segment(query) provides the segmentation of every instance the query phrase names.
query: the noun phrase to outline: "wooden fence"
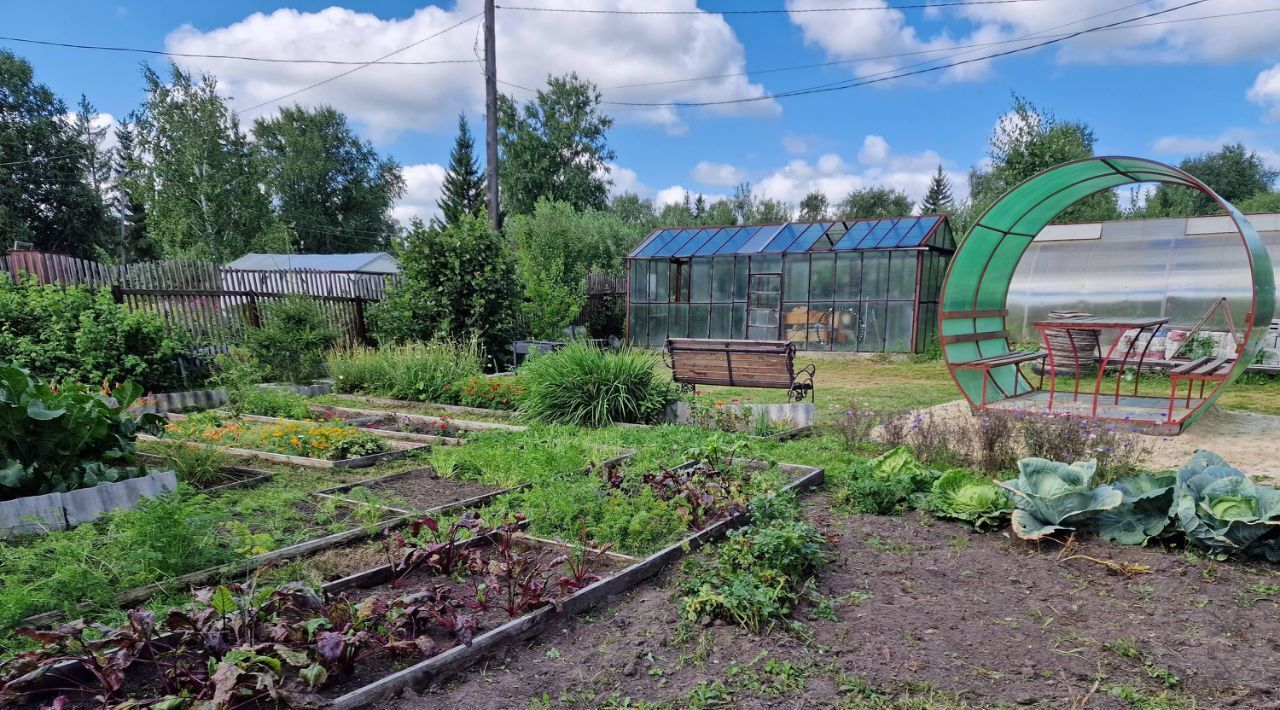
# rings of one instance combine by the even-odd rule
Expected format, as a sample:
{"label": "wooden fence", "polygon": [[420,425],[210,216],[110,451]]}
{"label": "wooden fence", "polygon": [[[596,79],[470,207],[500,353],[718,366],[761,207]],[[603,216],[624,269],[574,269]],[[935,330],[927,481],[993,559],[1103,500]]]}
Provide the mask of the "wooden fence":
{"label": "wooden fence", "polygon": [[309,295],[320,306],[330,324],[337,328],[348,343],[370,343],[365,313],[369,304],[383,299],[397,277],[354,273],[296,270],[248,271],[231,269],[206,261],[160,261],[114,266],[64,255],[16,250],[0,261],[0,268],[16,281],[28,273],[43,284],[79,285],[110,289],[114,299],[134,311],[154,313],[171,326],[186,329],[197,341],[211,345],[226,345],[242,342],[247,329],[261,324],[263,304],[294,294]]}

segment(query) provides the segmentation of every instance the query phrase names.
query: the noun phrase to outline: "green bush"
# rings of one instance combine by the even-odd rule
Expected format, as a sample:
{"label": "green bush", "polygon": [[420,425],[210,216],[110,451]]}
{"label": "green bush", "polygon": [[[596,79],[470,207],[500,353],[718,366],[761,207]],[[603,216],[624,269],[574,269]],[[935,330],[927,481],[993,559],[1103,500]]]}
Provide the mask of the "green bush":
{"label": "green bush", "polygon": [[236,390],[231,393],[229,410],[237,416],[244,414],[299,420],[312,418],[313,414],[309,408],[307,398],[296,392],[274,387],[260,387],[254,386]]}
{"label": "green bush", "polygon": [[529,357],[519,372],[526,390],[519,409],[529,421],[587,426],[605,426],[612,422],[653,423],[660,419],[666,407],[677,399],[674,387],[657,376],[657,355],[642,350],[629,348],[617,351],[604,351],[584,341],[577,341],[558,351]]}
{"label": "green bush", "polygon": [[337,342],[339,331],[330,325],[321,306],[315,299],[299,294],[291,294],[282,299],[266,303],[262,309],[261,327],[250,329],[246,336],[246,342],[249,349],[266,370],[268,376],[276,382],[307,383],[324,375],[324,354]]}
{"label": "green bush", "polygon": [[182,390],[183,382],[178,360],[186,345],[187,334],[169,329],[157,314],[133,311],[113,301],[108,289],[95,291],[80,287],[36,285],[32,281],[14,285],[7,279],[0,279],[0,362],[25,369],[37,378],[45,381],[92,384],[134,381],[147,392]]}
{"label": "green bush", "polygon": [[378,348],[356,348],[333,350],[328,354],[326,362],[338,392],[354,393],[449,404],[457,403],[458,389],[455,385],[459,378],[479,377],[482,373],[482,356],[474,341],[467,343],[439,341]]}
{"label": "green bush", "polygon": [[138,432],[150,428],[158,430],[160,419],[156,414],[131,415],[126,412],[142,392],[135,384],[126,383],[107,393],[74,387],[62,391],[30,378],[23,370],[13,367],[0,367],[0,500],[84,488],[143,475],[143,467],[136,463],[134,441]]}

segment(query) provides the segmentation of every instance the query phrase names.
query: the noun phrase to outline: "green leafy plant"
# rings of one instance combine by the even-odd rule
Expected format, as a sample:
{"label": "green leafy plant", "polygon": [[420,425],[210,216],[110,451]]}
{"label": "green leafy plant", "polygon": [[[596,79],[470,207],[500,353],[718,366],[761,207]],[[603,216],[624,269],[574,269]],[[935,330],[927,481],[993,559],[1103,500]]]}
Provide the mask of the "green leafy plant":
{"label": "green leafy plant", "polygon": [[208,488],[228,481],[224,468],[228,463],[228,457],[220,449],[191,446],[185,442],[177,441],[162,441],[158,443],[159,452],[164,460],[164,467],[174,471],[179,480],[198,488]]}
{"label": "green leafy plant", "polygon": [[456,383],[461,378],[481,377],[483,371],[481,354],[475,341],[436,341],[427,343],[415,343],[377,348],[355,348],[332,350],[325,361],[339,391],[447,404],[458,404],[459,391]]}
{"label": "green leafy plant", "polygon": [[1123,501],[1123,493],[1107,485],[1093,486],[1092,480],[1096,470],[1096,461],[1091,461],[1068,464],[1037,458],[1025,458],[1018,461],[1019,478],[998,484],[1008,491],[1015,508],[1012,518],[1014,532],[1022,539],[1037,540],[1048,537],[1057,532],[1071,530],[1100,512],[1118,507]]}
{"label": "green leafy plant", "polygon": [[1099,534],[1104,538],[1121,544],[1144,545],[1152,538],[1161,535],[1169,525],[1177,477],[1173,474],[1154,475],[1144,472],[1133,476],[1119,478],[1112,484],[1123,496],[1121,505],[1101,512],[1098,517]]}
{"label": "green leafy plant", "polygon": [[1207,451],[1199,451],[1178,471],[1173,510],[1180,530],[1193,542],[1204,546],[1217,556],[1243,551],[1256,552],[1274,560],[1280,559],[1280,542],[1275,538],[1280,527],[1280,490],[1252,483],[1241,471],[1231,467],[1221,456]]}
{"label": "green leafy plant", "polygon": [[957,469],[945,473],[932,484],[929,507],[937,516],[967,521],[979,529],[996,527],[1013,509],[1008,498],[994,482],[965,470]]}
{"label": "green leafy plant", "polygon": [[266,368],[270,377],[279,381],[299,383],[307,383],[324,374],[324,353],[332,347],[339,337],[339,331],[328,322],[324,311],[315,299],[301,294],[289,294],[285,298],[268,302],[262,308],[261,326],[250,329],[246,335],[247,347]]}
{"label": "green leafy plant", "polygon": [[234,415],[249,414],[298,420],[310,418],[314,416],[309,407],[306,398],[299,393],[276,387],[268,386],[264,387],[253,386],[232,391],[228,410]]}
{"label": "green leafy plant", "polygon": [[125,479],[145,474],[144,468],[136,462],[134,443],[139,432],[158,428],[161,419],[155,414],[132,415],[126,412],[141,395],[141,388],[127,382],[112,390],[95,392],[83,387],[72,387],[60,391],[51,385],[34,380],[23,370],[13,367],[0,367],[0,499],[67,491]]}
{"label": "green leafy plant", "polygon": [[534,356],[525,362],[520,371],[526,391],[520,405],[520,411],[529,421],[599,427],[613,422],[652,423],[659,420],[667,406],[677,399],[672,385],[657,377],[658,356],[642,350],[629,348],[616,351],[604,351],[587,342],[577,341],[558,351]]}
{"label": "green leafy plant", "polygon": [[895,514],[924,503],[924,493],[928,491],[938,474],[920,463],[909,446],[901,445],[870,461],[853,465],[835,490],[833,497],[836,504],[857,513],[870,514]]}

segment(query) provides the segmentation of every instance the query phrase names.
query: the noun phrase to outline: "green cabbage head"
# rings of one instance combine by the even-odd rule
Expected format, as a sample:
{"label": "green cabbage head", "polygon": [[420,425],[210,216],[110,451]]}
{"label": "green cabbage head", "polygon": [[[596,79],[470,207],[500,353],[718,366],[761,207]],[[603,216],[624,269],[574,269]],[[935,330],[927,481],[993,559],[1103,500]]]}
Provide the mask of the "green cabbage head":
{"label": "green cabbage head", "polygon": [[1274,540],[1280,533],[1280,490],[1256,484],[1215,453],[1200,450],[1178,472],[1174,503],[1174,512],[1178,526],[1190,540],[1209,548],[1212,553],[1220,557],[1241,551],[1259,552],[1271,557]]}
{"label": "green cabbage head", "polygon": [[1014,532],[1022,539],[1039,540],[1058,532],[1072,530],[1098,512],[1115,508],[1123,502],[1123,495],[1120,490],[1106,485],[1092,486],[1092,480],[1096,470],[1096,460],[1067,464],[1039,458],[1025,458],[1018,461],[1019,478],[999,483],[1007,492],[1015,507],[1012,518]]}
{"label": "green cabbage head", "polygon": [[964,470],[958,469],[946,473],[933,483],[930,499],[930,509],[941,517],[953,518],[969,522],[979,529],[995,527],[1013,509],[1009,499],[994,482]]}
{"label": "green cabbage head", "polygon": [[1123,499],[1120,506],[1100,513],[1098,517],[1099,534],[1104,538],[1121,544],[1144,545],[1152,538],[1162,534],[1169,525],[1177,477],[1174,473],[1152,474],[1143,472],[1136,475],[1117,479],[1113,486],[1121,492]]}

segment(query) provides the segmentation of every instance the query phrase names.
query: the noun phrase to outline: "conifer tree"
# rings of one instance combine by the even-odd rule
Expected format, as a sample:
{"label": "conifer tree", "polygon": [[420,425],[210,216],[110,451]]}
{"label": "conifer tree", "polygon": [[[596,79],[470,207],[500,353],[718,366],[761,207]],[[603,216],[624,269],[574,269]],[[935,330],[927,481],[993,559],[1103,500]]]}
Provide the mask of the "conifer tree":
{"label": "conifer tree", "polygon": [[455,224],[463,216],[482,216],[486,207],[485,180],[477,163],[474,152],[474,141],[465,115],[460,115],[458,133],[450,158],[450,163],[442,184],[441,198],[437,202],[446,224]]}
{"label": "conifer tree", "polygon": [[945,213],[954,211],[955,207],[950,184],[940,164],[936,173],[932,179],[925,196],[920,204],[919,213],[924,214],[932,214]]}

